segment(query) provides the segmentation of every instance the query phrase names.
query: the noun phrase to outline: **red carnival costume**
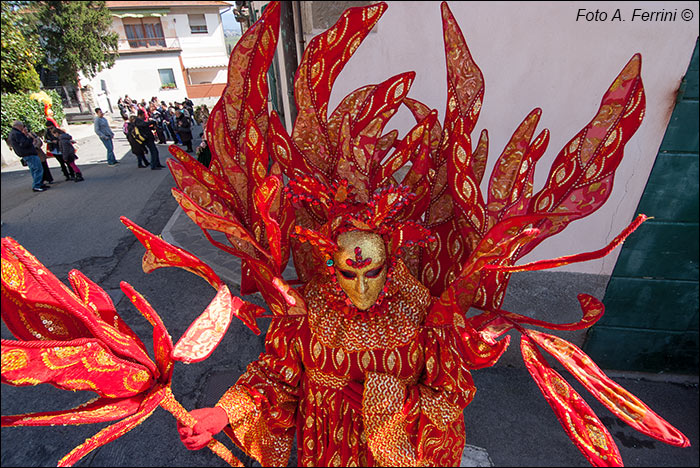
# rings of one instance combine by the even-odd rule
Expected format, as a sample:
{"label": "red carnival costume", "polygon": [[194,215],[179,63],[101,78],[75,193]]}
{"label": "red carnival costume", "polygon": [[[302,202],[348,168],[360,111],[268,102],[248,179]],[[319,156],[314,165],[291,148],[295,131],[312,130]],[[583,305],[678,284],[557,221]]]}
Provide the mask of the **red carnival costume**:
{"label": "red carnival costume", "polygon": [[[268,113],[266,73],[276,49],[280,9],[274,1],[239,41],[230,58],[228,84],[207,123],[206,138],[213,157],[208,168],[173,145],[168,163],[178,186],[172,195],[213,244],[242,259],[241,294],[261,292],[273,317],[266,339],[266,351],[223,396],[215,409],[196,409],[190,417],[175,401],[170,390],[172,359],[195,363],[209,357],[235,315],[259,334],[255,321],[265,310],[233,296],[212,270],[195,257],[122,218],[146,248],[144,271],[175,265],[206,278],[219,293],[174,347],[153,309],[125,282],[122,288],[155,326],[156,363],[146,356],[144,346],[116,314],[108,296],[76,271],[70,274],[77,295],[69,291],[14,241],[3,239],[2,297],[3,318],[21,342],[3,341],[2,377],[5,384],[26,385],[48,382],[66,389],[93,389],[103,398],[85,408],[50,414],[3,417],[3,425],[91,422],[121,419],[61,460],[67,465],[132,428],[160,405],[176,414],[185,438],[222,429],[246,452],[265,465],[286,465],[296,431],[299,463],[306,466],[458,465],[465,442],[463,411],[476,393],[469,371],[493,365],[509,345],[509,338],[497,339],[513,328],[522,333],[521,347],[526,366],[572,441],[593,465],[622,465],[619,452],[607,429],[573,388],[544,361],[540,348],[553,356],[610,410],[635,429],[670,444],[688,446],[687,438],[605,375],[581,350],[559,337],[528,329],[526,324],[564,331],[587,328],[602,316],[604,306],[591,296],[579,295],[584,318],[572,324],[549,324],[500,309],[511,272],[541,269],[601,257],[620,244],[646,218],[642,215],[603,250],[524,265],[513,264],[545,239],[599,208],[607,200],[624,146],[641,123],[645,105],[639,54],[631,58],[604,96],[598,114],[558,154],[543,190],[533,194],[534,165],[547,148],[548,130],[532,139],[541,112],[537,108],[525,118],[496,162],[485,200],[479,189],[485,171],[488,143],[486,130],[474,146],[469,138],[481,110],[483,77],[446,3],[442,7],[449,96],[443,124],[428,106],[407,97],[415,73],[408,72],[352,92],[328,116],[328,102],[334,80],[387,7],[384,3],[347,10],[334,26],[308,43],[294,82],[298,116],[290,137],[274,112]],[[396,130],[383,134],[384,127],[402,104],[409,108],[418,124],[401,140]],[[119,364],[120,380],[101,379],[100,368]],[[292,255],[298,280],[281,278]],[[47,366],[47,354],[58,348],[62,365]],[[208,444],[231,463],[237,462],[213,441]],[[51,303],[51,333],[46,333],[46,303]],[[209,230],[225,233],[229,246],[214,239]],[[483,312],[468,318],[470,307]],[[400,181],[397,170],[409,169]],[[70,367],[71,380],[62,370]]]}

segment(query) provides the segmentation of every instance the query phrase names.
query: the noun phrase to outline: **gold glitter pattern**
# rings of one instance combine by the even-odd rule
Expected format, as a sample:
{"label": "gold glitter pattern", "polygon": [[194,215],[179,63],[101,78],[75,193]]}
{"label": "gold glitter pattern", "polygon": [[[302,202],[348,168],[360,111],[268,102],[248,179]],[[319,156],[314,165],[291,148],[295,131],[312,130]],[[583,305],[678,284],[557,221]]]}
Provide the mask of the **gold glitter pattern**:
{"label": "gold glitter pattern", "polygon": [[[458,336],[455,329],[424,327],[422,321],[430,302],[418,300],[417,321],[411,328],[410,340],[397,338],[369,347],[331,346],[336,341],[323,334],[328,331],[313,327],[311,315],[273,318],[266,337],[266,352],[248,367],[246,371],[219,401],[218,405],[226,411],[231,425],[225,431],[238,446],[265,466],[286,464],[295,432],[298,436],[298,458],[300,466],[367,466],[374,464],[448,466],[458,464],[464,445],[464,423],[461,412],[474,395],[474,387],[469,372],[462,366],[457,349]],[[394,301],[405,305],[406,295],[398,293],[412,283],[405,267],[397,265],[392,281],[396,281],[381,306],[378,316],[386,316],[399,309]],[[365,316],[352,323],[357,342],[368,342],[376,336],[363,320],[376,325],[372,318]],[[364,386],[362,411],[350,404],[347,394],[351,382]],[[402,333],[401,328],[386,326],[384,334]]]}
{"label": "gold glitter pattern", "polygon": [[347,318],[337,312],[337,307],[345,298],[338,293],[333,284],[327,277],[316,277],[309,285],[306,290],[309,324],[311,328],[326,347],[341,348],[347,351],[356,351],[395,347],[405,344],[414,338],[424,317],[430,298],[428,291],[409,273],[402,261],[398,260],[395,266],[390,288],[384,300],[387,304],[385,312],[374,316],[367,320],[359,316]]}

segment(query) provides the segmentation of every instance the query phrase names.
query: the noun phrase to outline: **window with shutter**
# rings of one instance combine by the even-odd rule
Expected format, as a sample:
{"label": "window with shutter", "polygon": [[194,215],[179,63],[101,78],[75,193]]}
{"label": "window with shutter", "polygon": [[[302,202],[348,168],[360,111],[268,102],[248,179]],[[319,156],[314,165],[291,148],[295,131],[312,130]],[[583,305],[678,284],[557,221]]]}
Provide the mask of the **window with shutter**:
{"label": "window with shutter", "polygon": [[208,33],[205,16],[204,14],[189,14],[188,16],[191,34],[204,34]]}

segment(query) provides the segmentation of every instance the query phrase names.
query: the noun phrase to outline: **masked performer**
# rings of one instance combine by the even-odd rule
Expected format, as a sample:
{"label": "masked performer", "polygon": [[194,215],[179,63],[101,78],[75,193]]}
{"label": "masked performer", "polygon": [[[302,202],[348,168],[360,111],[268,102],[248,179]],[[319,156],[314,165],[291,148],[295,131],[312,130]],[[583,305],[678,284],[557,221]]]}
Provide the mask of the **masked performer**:
{"label": "masked performer", "polygon": [[299,228],[298,235],[314,245],[325,258],[326,269],[310,281],[303,290],[309,314],[274,320],[267,334],[265,355],[249,366],[247,371],[214,408],[194,410],[193,416],[204,421],[192,429],[180,427],[187,448],[198,449],[205,445],[213,434],[228,426],[227,433],[264,465],[283,465],[287,462],[296,425],[299,462],[305,466],[356,466],[429,464],[439,466],[458,465],[466,440],[462,412],[473,397],[475,389],[471,377],[458,353],[459,339],[454,328],[429,326],[431,298],[428,290],[410,272],[397,253],[401,246],[394,242],[400,232],[408,242],[418,234],[425,237],[413,241],[412,246],[427,240],[427,232],[416,226],[393,223],[386,213],[403,205],[408,197],[400,189],[384,191],[366,205],[344,208],[345,214],[332,220],[320,230],[335,234],[333,239]]}
{"label": "masked performer", "polygon": [[[303,466],[458,465],[465,442],[464,410],[476,393],[469,371],[494,365],[509,344],[508,330],[520,331],[524,363],[571,440],[594,466],[623,464],[611,434],[576,391],[544,360],[541,349],[555,358],[620,419],[641,432],[673,445],[688,446],[688,439],[631,394],[607,377],[582,351],[562,338],[530,329],[530,325],[558,330],[578,330],[592,325],[603,314],[603,305],[591,296],[579,295],[584,318],[572,324],[550,324],[501,309],[511,273],[599,258],[612,250],[644,220],[643,214],[605,249],[516,266],[516,261],[571,222],[593,213],[607,200],[625,145],[640,125],[645,109],[640,55],[632,56],[604,95],[596,116],[557,154],[543,189],[533,194],[534,167],[548,146],[548,130],[533,138],[541,112],[538,108],[526,116],[495,163],[485,196],[479,189],[486,167],[488,137],[485,130],[473,146],[471,138],[482,104],[484,80],[446,3],[442,8],[448,87],[444,122],[438,122],[437,112],[407,96],[415,75],[411,71],[353,91],[329,114],[328,104],[334,80],[387,7],[384,3],[348,9],[333,27],[309,41],[295,78],[296,122],[289,136],[276,113],[268,111],[267,73],[275,52],[280,20],[280,4],[273,1],[239,40],[230,58],[228,84],[207,121],[207,142],[213,155],[208,168],[174,145],[168,165],[179,188],[172,189],[177,202],[214,245],[241,258],[241,295],[260,292],[272,317],[263,353],[211,408],[200,408],[188,414],[174,405],[169,389],[173,360],[196,362],[206,359],[218,345],[233,315],[259,334],[255,320],[268,312],[228,293],[228,288],[196,257],[127,222],[145,247],[144,270],[176,265],[206,278],[219,293],[174,347],[151,310],[146,314],[160,329],[161,350],[155,353],[164,370],[151,373],[161,387],[155,396],[178,417],[181,440],[190,450],[208,446],[222,455],[212,436],[224,430],[243,450],[264,465],[287,465],[296,433],[298,462]],[[400,140],[396,130],[383,133],[389,119],[405,104],[418,123]],[[111,439],[106,436],[67,458],[71,461]],[[3,295],[19,282],[3,271]],[[298,278],[283,278],[291,255]],[[28,300],[12,297],[2,305],[12,310]],[[24,379],[17,361],[8,362],[8,371]],[[144,310],[147,304],[127,288],[129,297]],[[229,245],[212,238],[211,230],[224,233]],[[117,424],[108,435],[113,439],[126,430]],[[150,410],[159,401],[146,396]],[[481,312],[467,317],[470,308]]]}
{"label": "masked performer", "polygon": [[[288,136],[275,113],[268,117],[263,93],[244,83],[262,81],[274,48],[278,18],[274,3],[231,55],[235,71],[230,73],[228,86],[208,121],[212,152],[210,170],[204,170],[177,149],[169,164],[180,189],[173,192],[186,213],[203,229],[226,232],[232,246],[217,245],[242,258],[241,293],[261,291],[274,316],[266,337],[266,351],[212,407],[191,412],[200,422],[192,428],[178,427],[185,447],[199,449],[222,430],[263,465],[286,465],[296,430],[299,463],[305,466],[458,465],[464,445],[463,411],[475,392],[469,370],[493,365],[508,345],[508,338],[495,340],[511,328],[521,331],[524,362],[573,441],[593,464],[622,463],[611,436],[576,392],[542,359],[538,346],[548,350],[617,415],[649,435],[681,445],[688,440],[606,376],[580,350],[562,339],[525,328],[524,323],[568,331],[588,327],[602,315],[602,304],[587,295],[579,297],[585,315],[579,323],[559,325],[537,321],[501,310],[510,272],[551,267],[603,256],[644,220],[642,216],[606,249],[517,267],[512,264],[546,238],[562,230],[569,222],[592,213],[606,200],[624,145],[640,124],[645,103],[638,54],[631,59],[605,95],[598,115],[571,141],[554,162],[548,182],[540,192],[532,194],[533,167],[546,148],[548,131],[532,139],[540,110],[527,116],[496,163],[485,201],[478,187],[484,172],[487,143],[485,132],[473,149],[470,137],[481,107],[483,78],[446,3],[442,7],[448,78],[448,102],[444,125],[439,125],[436,112],[406,96],[415,75],[411,71],[359,89],[347,96],[329,116],[327,108],[330,90],[342,67],[384,11],[385,3],[347,10],[334,26],[308,44],[295,78],[295,98],[299,112],[292,134]],[[407,105],[418,123],[401,141],[395,132],[381,133],[400,105]],[[281,276],[291,249],[301,288],[294,289]],[[410,161],[406,175],[399,180],[397,170]],[[481,309],[483,313],[467,319],[469,307]],[[283,189],[282,173],[290,179]]]}

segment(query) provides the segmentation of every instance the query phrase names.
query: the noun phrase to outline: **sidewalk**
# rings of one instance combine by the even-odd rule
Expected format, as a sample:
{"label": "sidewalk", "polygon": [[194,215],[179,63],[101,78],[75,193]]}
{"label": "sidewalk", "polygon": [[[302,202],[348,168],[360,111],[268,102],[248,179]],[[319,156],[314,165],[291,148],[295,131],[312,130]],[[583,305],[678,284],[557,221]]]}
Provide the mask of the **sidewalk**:
{"label": "sidewalk", "polygon": [[[106,162],[106,151],[97,139],[94,129],[93,124],[74,124],[65,126],[64,130],[71,135],[77,143],[76,148],[79,158],[77,162],[78,166],[88,164],[93,164],[99,162]],[[2,160],[4,164],[0,167],[0,172],[10,172],[22,170],[26,170],[26,167],[22,166],[21,161],[11,149],[2,141]],[[111,122],[110,127],[115,134],[115,155],[116,153],[116,142],[120,139],[126,142],[126,138],[124,137],[121,124],[117,122]],[[53,158],[47,158],[50,169],[57,168],[60,175],[60,164]],[[91,143],[98,143],[103,151],[86,151]],[[56,176],[57,172],[52,170],[52,175]]]}

